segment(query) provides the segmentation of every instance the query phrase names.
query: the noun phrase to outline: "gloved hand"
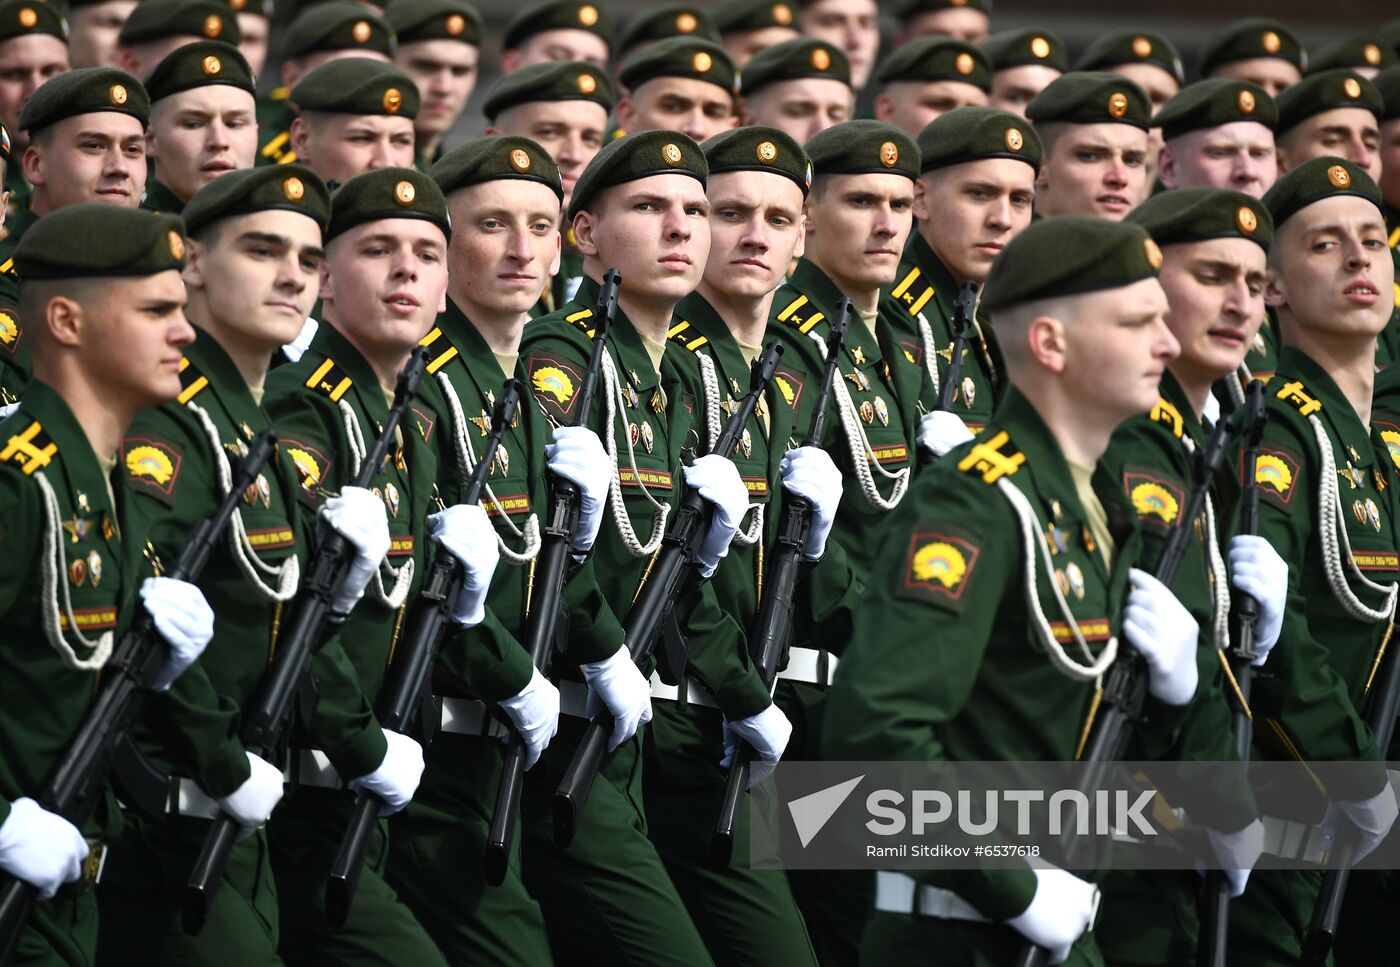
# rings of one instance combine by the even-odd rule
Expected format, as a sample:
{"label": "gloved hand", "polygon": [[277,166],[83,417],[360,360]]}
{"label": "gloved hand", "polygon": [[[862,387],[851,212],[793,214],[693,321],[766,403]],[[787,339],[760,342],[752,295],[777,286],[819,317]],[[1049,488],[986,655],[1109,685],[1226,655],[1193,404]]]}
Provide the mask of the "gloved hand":
{"label": "gloved hand", "polygon": [[0,827],[0,868],[38,888],[41,900],[51,899],[62,885],[79,878],[89,848],[79,829],[65,818],[42,807],[30,797],[13,800],[8,817]]}
{"label": "gloved hand", "polygon": [[649,680],[643,676],[631,657],[627,648],[623,646],[611,657],[600,661],[582,665],[581,669],[593,695],[607,707],[615,721],[609,744],[609,752],[634,735],[638,729],[652,719],[651,689]]}
{"label": "gloved hand", "polygon": [[423,749],[417,741],[401,733],[391,730],[383,730],[387,745],[384,758],[376,769],[369,773],[351,780],[348,785],[353,791],[363,789],[380,797],[384,801],[379,811],[381,817],[392,815],[406,806],[416,792],[424,767]]}
{"label": "gloved hand", "polygon": [[586,555],[592,547],[601,524],[612,471],[612,463],[600,440],[591,429],[581,426],[559,426],[553,432],[555,442],[544,447],[549,470],[578,486],[581,494],[579,519],[571,540],[572,551],[579,556]]}
{"label": "gloved hand", "polygon": [[1037,945],[1050,951],[1050,963],[1062,963],[1068,958],[1073,944],[1092,928],[1097,915],[1100,898],[1098,887],[1066,871],[1054,867],[1047,869],[1034,868],[1038,886],[1030,904],[1023,913],[1008,921],[1008,925]]}
{"label": "gloved hand", "polygon": [[250,766],[250,775],[234,792],[217,800],[222,810],[243,827],[239,835],[240,839],[251,835],[268,821],[275,807],[282,797],[284,789],[283,775],[281,771],[261,757],[245,750]]}
{"label": "gloved hand", "polygon": [[139,590],[139,595],[157,630],[167,644],[168,656],[149,687],[163,693],[191,665],[198,659],[212,638],[214,627],[214,614],[199,588],[191,583],[164,577],[149,577],[144,580]]}
{"label": "gloved hand", "polygon": [[525,769],[529,769],[538,759],[558,730],[560,711],[560,694],[558,688],[540,673],[539,669],[533,669],[531,679],[517,695],[499,701],[499,705],[506,713],[524,741],[526,750]]}
{"label": "gloved hand", "polygon": [[391,546],[385,506],[382,501],[368,489],[348,486],[343,488],[339,496],[328,498],[320,512],[329,525],[355,547],[355,557],[334,594],[330,605],[331,614],[346,616],[358,601]]}
{"label": "gloved hand", "polygon": [[0,406],[0,421],[8,417],[18,410],[19,406],[19,401],[6,404]]}
{"label": "gloved hand", "polygon": [[828,453],[819,447],[805,446],[787,451],[780,465],[783,487],[792,493],[806,498],[812,505],[811,521],[803,548],[803,556],[809,560],[818,560],[822,556],[842,494],[843,487],[841,475]]}
{"label": "gloved hand", "polygon": [[941,457],[950,450],[974,438],[974,434],[968,429],[961,418],[948,411],[936,410],[926,414],[922,417],[917,435],[918,445],[937,457]]}
{"label": "gloved hand", "polygon": [[[1239,897],[1245,890],[1250,872],[1264,849],[1264,828],[1261,820],[1256,819],[1244,828],[1233,833],[1222,833],[1209,827],[1201,827],[1218,862],[1218,866],[1229,884],[1230,897]],[[1204,872],[1206,868],[1198,863],[1197,872]]]}
{"label": "gloved hand", "polygon": [[732,763],[738,740],[741,739],[753,748],[758,757],[751,764],[747,788],[751,788],[769,776],[782,756],[791,736],[792,730],[791,722],[776,704],[771,704],[766,709],[754,715],[732,722],[723,722],[724,755],[720,766],[726,768]]}
{"label": "gloved hand", "polygon": [[499,548],[494,528],[485,510],[479,505],[456,504],[426,518],[428,534],[462,565],[464,572],[463,585],[453,605],[452,620],[463,627],[472,627],[484,620],[486,599],[494,572],[499,561]]}
{"label": "gloved hand", "polygon": [[1254,646],[1258,656],[1250,663],[1255,667],[1263,666],[1280,633],[1287,594],[1288,565],[1265,538],[1252,535],[1237,535],[1231,539],[1228,553],[1232,586],[1254,598],[1259,604],[1259,616],[1256,624]]}
{"label": "gloved hand", "polygon": [[1131,589],[1124,612],[1123,631],[1128,641],[1145,659],[1149,669],[1148,691],[1166,705],[1181,706],[1190,702],[1196,690],[1198,678],[1196,652],[1199,630],[1196,621],[1168,588],[1147,572],[1132,567],[1129,573]]}
{"label": "gloved hand", "polygon": [[730,544],[749,505],[748,492],[733,462],[720,454],[708,454],[697,459],[683,470],[687,486],[697,491],[713,508],[711,524],[695,557],[704,578],[712,576],[722,558],[727,555]]}
{"label": "gloved hand", "polygon": [[1329,806],[1329,816],[1323,822],[1335,822],[1335,813],[1340,810],[1361,833],[1354,861],[1358,862],[1375,849],[1386,837],[1397,816],[1397,803],[1393,788],[1387,783],[1384,789],[1376,795],[1365,800],[1355,801],[1338,801]]}

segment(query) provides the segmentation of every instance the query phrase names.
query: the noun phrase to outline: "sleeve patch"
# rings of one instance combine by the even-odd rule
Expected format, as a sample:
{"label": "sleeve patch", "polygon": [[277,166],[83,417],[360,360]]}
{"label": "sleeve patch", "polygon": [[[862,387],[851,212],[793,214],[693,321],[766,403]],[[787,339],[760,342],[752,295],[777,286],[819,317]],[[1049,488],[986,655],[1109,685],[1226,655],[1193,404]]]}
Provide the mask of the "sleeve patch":
{"label": "sleeve patch", "polygon": [[802,376],[794,370],[779,367],[775,372],[773,383],[782,397],[793,411],[797,411],[804,384]]}
{"label": "sleeve patch", "polygon": [[[1256,465],[1254,481],[1262,498],[1289,513],[1295,508],[1292,502],[1300,469],[1300,462],[1297,456],[1291,452],[1277,447],[1260,447]],[[1241,455],[1240,477],[1243,484],[1243,455]]]}
{"label": "sleeve patch", "polygon": [[964,608],[966,590],[971,580],[981,549],[969,539],[945,532],[926,531],[915,534],[910,538],[897,596],[937,604],[958,612]]}
{"label": "sleeve patch", "polygon": [[417,406],[411,406],[411,410],[413,415],[414,425],[425,443],[429,442],[435,426],[435,419],[431,412]]}
{"label": "sleeve patch", "polygon": [[1179,484],[1160,475],[1145,471],[1125,469],[1123,476],[1124,490],[1136,514],[1140,524],[1161,532],[1165,532],[1176,526],[1186,506],[1185,490]]}
{"label": "sleeve patch", "polygon": [[1387,448],[1393,464],[1400,469],[1400,426],[1388,422],[1376,421],[1375,427],[1379,430],[1381,437]]}
{"label": "sleeve patch", "polygon": [[284,437],[279,443],[279,451],[290,461],[296,472],[299,486],[297,495],[305,502],[314,504],[319,495],[331,462],[322,451],[310,445]]}
{"label": "sleeve patch", "polygon": [[532,391],[550,417],[561,422],[572,421],[577,392],[582,382],[582,374],[576,365],[553,356],[542,355],[536,356],[532,355],[526,363]]}
{"label": "sleeve patch", "polygon": [[122,448],[122,462],[130,481],[136,489],[155,497],[168,505],[174,505],[174,492],[182,462],[182,456],[179,450],[169,443],[150,436],[133,436],[124,438]]}
{"label": "sleeve patch", "polygon": [[21,330],[15,313],[7,310],[0,312],[0,350],[12,356],[19,347],[21,334]]}
{"label": "sleeve patch", "polygon": [[904,356],[908,362],[914,365],[922,365],[924,352],[922,345],[918,342],[906,340],[900,340],[898,344]]}

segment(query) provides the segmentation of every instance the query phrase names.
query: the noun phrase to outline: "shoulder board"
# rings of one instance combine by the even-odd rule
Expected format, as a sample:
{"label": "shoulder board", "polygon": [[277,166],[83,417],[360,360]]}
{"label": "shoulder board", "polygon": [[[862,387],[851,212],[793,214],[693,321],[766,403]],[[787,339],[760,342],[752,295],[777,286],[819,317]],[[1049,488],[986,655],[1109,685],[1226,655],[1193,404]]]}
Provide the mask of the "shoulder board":
{"label": "shoulder board", "polygon": [[279,86],[272,89],[268,95],[270,100],[281,101],[288,100],[290,93],[290,88],[286,86]]}
{"label": "shoulder board", "polygon": [[420,345],[428,349],[426,371],[430,374],[434,374],[449,362],[458,356],[458,351],[440,327],[435,327],[420,341]]}
{"label": "shoulder board", "polygon": [[1301,416],[1305,417],[1322,410],[1322,405],[1320,401],[1308,393],[1303,383],[1297,379],[1285,383],[1275,394],[1276,398],[1295,407]]}
{"label": "shoulder board", "polygon": [[1002,477],[1014,475],[1025,462],[1025,455],[1009,444],[1009,435],[1004,429],[991,438],[978,442],[958,464],[958,469],[965,473],[980,477],[984,483],[993,484]]}
{"label": "shoulder board", "polygon": [[338,402],[354,383],[331,358],[326,358],[303,383],[305,387],[324,394],[333,402]]}
{"label": "shoulder board", "polygon": [[278,164],[289,163],[296,160],[296,155],[290,148],[290,130],[284,130],[267,141],[259,150],[261,156]]}
{"label": "shoulder board", "polygon": [[18,277],[15,271],[13,256],[0,263],[0,273],[14,278]]}
{"label": "shoulder board", "polygon": [[594,310],[585,308],[565,316],[564,320],[585,334],[590,340],[594,338],[596,329],[590,321],[594,315]]}
{"label": "shoulder board", "polygon": [[935,289],[922,280],[922,271],[914,266],[898,283],[890,293],[911,316],[917,316],[932,298],[935,294]]}
{"label": "shoulder board", "polygon": [[1178,439],[1183,438],[1184,422],[1178,409],[1164,398],[1160,398],[1150,414],[1150,419],[1155,423],[1163,425]]}
{"label": "shoulder board", "polygon": [[777,321],[791,327],[804,334],[808,333],[816,324],[825,318],[823,312],[813,310],[806,295],[799,295],[777,314]]}
{"label": "shoulder board", "polygon": [[188,403],[208,386],[208,379],[192,362],[188,357],[182,357],[179,367],[179,372],[182,388],[177,400],[180,405]]}
{"label": "shoulder board", "polygon": [[692,353],[708,343],[708,338],[703,335],[687,321],[683,320],[668,330],[668,340]]}
{"label": "shoulder board", "polygon": [[24,475],[28,476],[50,463],[58,453],[58,446],[43,429],[39,421],[33,420],[20,432],[9,437],[8,441],[0,452],[0,462],[7,462],[17,464]]}

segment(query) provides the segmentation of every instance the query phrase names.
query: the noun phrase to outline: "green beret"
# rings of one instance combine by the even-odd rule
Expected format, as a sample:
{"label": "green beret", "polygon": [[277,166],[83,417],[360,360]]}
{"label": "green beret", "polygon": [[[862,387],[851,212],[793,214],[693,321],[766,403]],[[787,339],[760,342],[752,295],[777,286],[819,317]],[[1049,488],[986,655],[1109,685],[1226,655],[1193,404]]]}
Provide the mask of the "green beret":
{"label": "green beret", "polygon": [[288,60],[313,53],[349,50],[371,50],[392,56],[396,37],[385,20],[362,4],[345,0],[311,6],[297,16],[285,30],[283,45],[283,58]]}
{"label": "green beret", "polygon": [[590,63],[565,61],[533,64],[498,79],[488,92],[482,109],[485,116],[492,122],[504,111],[521,104],[544,101],[581,100],[594,102],[611,113],[616,99],[613,84],[604,69]]}
{"label": "green beret", "polygon": [[1363,198],[1382,208],[1382,197],[1376,183],[1364,169],[1337,157],[1318,157],[1310,160],[1282,175],[1264,195],[1262,201],[1272,214],[1275,230],[1280,229],[1286,220],[1303,208],[1315,202],[1334,196],[1353,196]]}
{"label": "green beret", "polygon": [[563,192],[560,172],[552,157],[537,143],[529,138],[514,136],[486,136],[467,141],[443,155],[430,169],[429,174],[446,196],[459,189],[486,182],[505,179],[534,181],[545,185],[556,194],[562,204]]}
{"label": "green beret", "polygon": [[160,61],[148,76],[144,86],[152,103],[174,94],[201,87],[220,85],[233,86],[255,96],[256,81],[246,60],[236,47],[217,41],[204,41],[184,45],[176,49]]}
{"label": "green beret", "polygon": [[916,38],[906,42],[883,60],[874,77],[879,83],[956,81],[971,84],[984,91],[990,91],[991,79],[990,62],[984,53],[975,46],[950,37],[929,35]]}
{"label": "green beret", "polygon": [[23,234],[14,252],[15,269],[22,283],[26,281],[124,276],[147,276],[183,267],[186,244],[181,220],[176,216],[103,203],[84,203],[63,207],[44,216]]}
{"label": "green beret", "polygon": [[426,174],[410,168],[386,167],[359,174],[346,181],[332,196],[329,225],[324,234],[326,242],[363,223],[385,219],[410,218],[429,221],[436,225],[450,238],[451,230],[445,197],[435,181]]}
{"label": "green beret", "polygon": [[149,123],[150,104],[146,90],[131,74],[115,68],[88,68],[74,70],[55,76],[39,87],[23,107],[18,126],[32,134],[64,119],[89,113],[110,112],[126,114],[139,120],[144,128]]}
{"label": "green beret", "polygon": [[906,22],[918,14],[943,10],[964,8],[977,10],[987,14],[991,14],[992,4],[991,0],[900,0],[895,5],[895,16],[902,22]]}
{"label": "green beret", "polygon": [[701,146],[711,175],[734,171],[763,171],[787,177],[797,184],[805,198],[810,190],[812,166],[801,146],[789,135],[776,128],[761,126],[746,126],[733,129],[707,139]]}
{"label": "green beret", "polygon": [[68,24],[58,7],[34,0],[4,0],[0,5],[0,41],[32,34],[44,34],[57,37],[66,43],[69,38]]}
{"label": "green beret", "polygon": [[273,0],[218,0],[238,14],[249,14],[271,19],[273,12]]}
{"label": "green beret", "polygon": [[737,92],[738,73],[728,53],[717,44],[701,39],[675,37],[653,43],[627,56],[618,74],[619,83],[626,89],[635,90],[642,84],[659,77],[676,77],[691,78],[712,83],[733,94]]}
{"label": "green beret", "polygon": [[1265,18],[1249,18],[1234,22],[1212,36],[1202,47],[1200,58],[1200,74],[1208,76],[1219,67],[1239,61],[1267,57],[1281,59],[1293,64],[1301,71],[1306,69],[1308,59],[1306,50],[1291,29],[1279,21]]}
{"label": "green beret", "polygon": [[1197,242],[1221,238],[1242,238],[1256,243],[1267,252],[1273,236],[1273,219],[1267,207],[1260,200],[1236,191],[1213,188],[1181,188],[1154,194],[1126,217],[1125,221],[1144,227],[1159,246]]}
{"label": "green beret", "polygon": [[604,189],[655,175],[672,174],[690,176],[705,185],[709,170],[704,154],[695,142],[683,134],[661,130],[651,130],[627,135],[610,142],[594,157],[577,180],[571,195],[568,217],[571,222],[580,211],[586,210],[594,195]]}
{"label": "green beret", "polygon": [[918,178],[921,162],[918,146],[905,132],[888,123],[865,118],[840,123],[822,131],[809,140],[805,146],[816,175],[886,173],[904,175],[912,180]]}
{"label": "green beret", "polygon": [[324,181],[308,167],[293,163],[232,171],[213,180],[200,189],[183,208],[182,217],[189,235],[196,236],[207,226],[227,218],[264,211],[283,210],[302,214],[314,220],[322,231],[327,227],[331,209],[330,194]]}
{"label": "green beret", "polygon": [[852,83],[849,61],[844,52],[825,41],[809,38],[798,38],[770,46],[755,54],[742,70],[741,93],[746,97],[752,96],[764,87],[774,83],[810,78],[838,80],[849,87]]}
{"label": "green beret", "polygon": [[724,0],[713,8],[711,15],[721,35],[774,28],[786,28],[801,31],[800,17],[797,8],[784,0],[773,2],[755,2],[751,0]]}
{"label": "green beret", "polygon": [[601,37],[611,50],[614,25],[610,12],[600,3],[577,0],[544,0],[528,5],[513,16],[505,28],[502,47],[507,50],[516,48],[531,37],[544,32],[559,29],[573,29],[586,31]]}
{"label": "green beret", "polygon": [[1152,112],[1149,99],[1140,86],[1123,76],[1106,72],[1071,72],[1058,77],[1029,102],[1026,113],[1027,118],[1039,124],[1056,122],[1080,124],[1122,123],[1149,130]]}
{"label": "green beret", "polygon": [[1382,97],[1384,104],[1384,109],[1381,115],[1381,121],[1388,121],[1400,118],[1400,66],[1385,69],[1377,75],[1373,82]]}
{"label": "green beret", "polygon": [[1075,67],[1076,71],[1091,71],[1108,70],[1119,65],[1140,63],[1158,67],[1166,71],[1174,77],[1179,85],[1185,82],[1184,68],[1179,53],[1171,42],[1159,34],[1145,32],[1121,31],[1100,36],[1086,49]]}
{"label": "green beret", "polygon": [[482,18],[477,9],[465,0],[395,0],[385,8],[383,16],[395,35],[399,45],[416,42],[441,39],[458,41],[467,45],[480,46],[482,34]]}
{"label": "green beret", "polygon": [[1277,98],[1278,120],[1276,131],[1280,136],[1308,119],[1327,111],[1343,108],[1359,108],[1380,116],[1384,110],[1383,100],[1377,88],[1371,81],[1348,69],[1334,69],[1306,77],[1298,83],[1280,92]]}
{"label": "green beret", "polygon": [[1241,121],[1255,121],[1273,130],[1278,120],[1278,111],[1274,101],[1263,88],[1250,82],[1220,78],[1210,78],[1188,85],[1162,107],[1153,118],[1152,125],[1162,129],[1164,140],[1170,140],[1194,131]]}
{"label": "green beret", "polygon": [[1390,45],[1376,42],[1369,34],[1330,44],[1314,53],[1309,59],[1308,74],[1339,68],[1359,69],[1364,68],[1387,68],[1400,63],[1400,57]]}
{"label": "green beret", "polygon": [[119,43],[126,46],[184,36],[223,41],[236,46],[243,39],[235,16],[227,5],[209,0],[141,0],[124,22],[118,35]]}
{"label": "green beret", "polygon": [[917,142],[922,161],[921,172],[980,160],[1004,158],[1023,161],[1038,173],[1043,152],[1042,143],[1031,125],[1025,119],[1006,111],[984,107],[965,107],[939,115],[921,131]]}
{"label": "green beret", "polygon": [[720,38],[719,30],[710,14],[702,8],[692,5],[665,5],[640,13],[627,22],[618,35],[616,46],[624,55],[636,45],[677,37],[690,37],[708,40],[717,43]]}
{"label": "green beret", "polygon": [[347,57],[326,62],[308,73],[290,92],[289,99],[303,111],[315,111],[346,114],[415,117],[421,105],[420,92],[409,76],[392,65],[363,57]]}
{"label": "green beret", "polygon": [[1069,70],[1067,49],[1059,36],[1047,30],[1029,28],[1000,32],[991,35],[979,46],[990,62],[993,72],[1027,65],[1044,65],[1063,72]]}
{"label": "green beret", "polygon": [[981,303],[990,313],[1034,301],[1126,287],[1144,279],[1156,277],[1162,261],[1161,251],[1143,227],[1126,222],[1117,222],[1086,216],[1065,215],[1037,220],[1011,240],[993,262],[985,284]]}

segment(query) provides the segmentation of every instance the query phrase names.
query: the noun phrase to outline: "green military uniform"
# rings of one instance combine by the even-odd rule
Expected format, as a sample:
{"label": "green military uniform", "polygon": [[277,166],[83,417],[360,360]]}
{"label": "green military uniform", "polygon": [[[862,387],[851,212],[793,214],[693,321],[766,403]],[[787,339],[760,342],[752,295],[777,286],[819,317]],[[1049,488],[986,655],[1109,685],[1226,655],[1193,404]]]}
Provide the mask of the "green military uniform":
{"label": "green military uniform", "polygon": [[[8,0],[0,6],[0,45],[9,39],[37,35],[46,35],[60,39],[66,46],[68,39],[68,24],[60,9],[43,4],[35,6],[20,0]],[[11,159],[10,132],[6,131],[0,137],[0,152],[5,164],[4,186],[10,193],[7,214],[12,216],[28,208],[33,189],[26,180],[20,162],[21,152]]]}

